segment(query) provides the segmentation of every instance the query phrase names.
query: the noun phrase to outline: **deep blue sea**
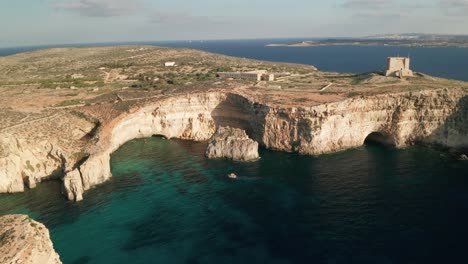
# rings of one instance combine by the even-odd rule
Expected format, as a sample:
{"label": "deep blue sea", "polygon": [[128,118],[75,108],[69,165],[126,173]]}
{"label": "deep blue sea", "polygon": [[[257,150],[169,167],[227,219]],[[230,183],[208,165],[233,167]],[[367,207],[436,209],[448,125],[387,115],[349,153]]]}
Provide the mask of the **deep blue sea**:
{"label": "deep blue sea", "polygon": [[[328,263],[332,264],[351,263],[466,263],[468,259],[468,162],[458,161],[443,152],[421,146],[398,150],[370,144],[340,153],[315,157],[261,150],[261,159],[255,162],[243,163],[224,160],[209,160],[204,157],[205,143],[154,138],[130,141],[112,155],[111,165],[114,177],[109,181],[85,193],[85,201],[78,203],[67,202],[61,194],[61,183],[52,181],[40,184],[36,189],[13,195],[0,194],[0,214],[23,213],[47,225],[56,249],[65,264],[150,263]],[[468,60],[468,49],[406,49],[387,47],[375,47],[267,48],[262,41],[246,42],[193,42],[163,43],[167,46],[190,47],[236,56],[313,64],[324,70],[352,72],[364,72],[379,68],[390,55],[411,53],[416,70],[436,75],[467,80]],[[0,54],[5,55],[34,48],[0,50]],[[237,180],[228,179],[227,174],[233,172],[239,176]]]}
{"label": "deep blue sea", "polygon": [[296,43],[304,39],[270,39],[268,40],[240,40],[200,41],[152,42],[110,43],[66,45],[8,48],[0,48],[0,56],[4,56],[48,47],[97,46],[139,44],[163,46],[192,48],[227,55],[271,61],[308,64],[316,66],[319,70],[340,72],[361,73],[384,69],[386,65],[386,57],[391,56],[410,56],[412,60],[412,68],[416,71],[435,76],[468,81],[468,48],[418,48],[379,46],[373,47],[339,46],[294,48],[290,47],[266,47],[265,44],[276,43]]}

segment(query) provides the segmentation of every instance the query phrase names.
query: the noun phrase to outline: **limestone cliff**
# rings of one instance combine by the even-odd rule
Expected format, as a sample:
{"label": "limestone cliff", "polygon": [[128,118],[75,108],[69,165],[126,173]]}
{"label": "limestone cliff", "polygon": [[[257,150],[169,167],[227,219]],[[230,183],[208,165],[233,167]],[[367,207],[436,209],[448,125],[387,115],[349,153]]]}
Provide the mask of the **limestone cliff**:
{"label": "limestone cliff", "polygon": [[245,130],[248,136],[266,148],[311,155],[335,152],[361,146],[370,134],[376,133],[387,142],[397,147],[405,147],[414,143],[435,144],[450,148],[468,148],[468,93],[462,89],[440,89],[421,91],[356,97],[336,102],[320,104],[309,107],[287,108],[278,107],[255,101],[249,97],[232,92],[218,91],[172,96],[147,102],[127,112],[122,112],[118,116],[103,124],[96,138],[97,142],[92,148],[88,149],[89,158],[82,164],[65,160],[71,155],[63,155],[64,145],[51,144],[46,141],[42,144],[36,143],[27,147],[11,135],[2,137],[0,146],[8,150],[2,153],[10,153],[0,159],[0,192],[22,191],[24,184],[38,182],[55,171],[64,172],[64,189],[69,199],[77,201],[82,200],[83,192],[111,178],[110,155],[123,144],[131,139],[160,135],[167,137],[201,141],[209,140],[219,126],[228,126]]}
{"label": "limestone cliff", "polygon": [[467,93],[462,90],[439,89],[412,93],[413,92],[353,98],[338,102],[318,105],[308,108],[275,108],[255,102],[236,94],[212,92],[170,98],[147,106],[121,119],[113,126],[107,144],[105,140],[100,147],[102,150],[92,155],[88,161],[80,168],[82,175],[84,190],[105,181],[111,176],[109,164],[110,154],[130,139],[159,135],[169,138],[176,138],[196,140],[206,140],[212,136],[217,126],[228,125],[246,130],[251,137],[267,148],[284,151],[313,155],[335,152],[363,145],[367,136],[375,132],[379,133],[396,147],[403,147],[419,142],[427,144],[435,144],[451,148],[462,148],[468,146],[468,113]]}
{"label": "limestone cliff", "polygon": [[79,169],[76,169],[66,174],[63,180],[64,189],[67,196],[68,200],[78,202],[82,200],[83,200],[84,185],[83,184],[82,177],[81,173]]}
{"label": "limestone cliff", "polygon": [[48,178],[60,175],[64,168],[67,160],[61,149],[47,141],[39,142],[33,144],[29,144],[23,140],[7,134],[0,138],[0,144],[4,149],[5,156],[0,158],[0,192],[4,192],[11,193],[24,191],[25,186],[31,188],[35,188],[36,184]]}
{"label": "limestone cliff", "polygon": [[468,146],[468,95],[462,90],[442,90],[394,94],[354,98],[340,102],[320,105],[304,109],[272,109],[265,119],[265,130],[262,136],[262,142],[266,147],[284,151],[294,151],[303,154],[315,155],[340,151],[361,146],[369,135],[374,132],[379,133],[395,146],[401,148],[419,142],[427,144],[435,144],[451,148],[462,148]]}
{"label": "limestone cliff", "polygon": [[259,159],[258,147],[258,143],[254,140],[250,139],[244,130],[235,128],[227,127],[219,127],[216,132],[210,140],[206,151],[206,156],[211,159],[218,158],[225,158],[240,161],[250,161]]}
{"label": "limestone cliff", "polygon": [[55,251],[52,243],[50,239],[49,232],[44,225],[33,220],[25,215],[9,215],[0,217],[0,263],[9,264],[17,263],[28,264],[56,264],[61,263],[59,256]]}
{"label": "limestone cliff", "polygon": [[[82,199],[83,192],[97,185],[106,181],[112,176],[110,170],[110,154],[116,150],[123,144],[133,139],[148,137],[155,135],[165,136],[167,138],[177,138],[201,141],[207,140],[212,136],[216,129],[216,124],[212,116],[212,113],[220,103],[226,99],[226,95],[222,93],[200,93],[202,94],[188,95],[166,99],[155,103],[150,104],[132,113],[123,115],[117,120],[106,128],[107,134],[101,136],[101,140],[95,148],[92,154],[86,162],[80,166],[79,170],[67,173],[65,177],[65,189],[68,199],[78,201]],[[79,181],[78,172],[81,177],[82,187],[79,186]]]}
{"label": "limestone cliff", "polygon": [[89,143],[85,140],[87,135],[96,125],[78,116],[68,113],[58,113],[12,127],[6,129],[0,130],[0,193],[8,193],[21,192],[28,188],[35,188],[37,183],[50,179],[57,179],[61,177],[65,171],[72,170],[79,160],[82,159],[84,146]]}

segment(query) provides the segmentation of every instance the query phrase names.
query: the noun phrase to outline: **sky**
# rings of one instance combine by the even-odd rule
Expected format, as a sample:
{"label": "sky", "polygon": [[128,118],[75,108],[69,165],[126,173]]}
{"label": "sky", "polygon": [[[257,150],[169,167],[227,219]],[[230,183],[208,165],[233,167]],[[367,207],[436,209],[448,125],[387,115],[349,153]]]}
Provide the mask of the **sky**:
{"label": "sky", "polygon": [[413,33],[468,34],[468,0],[300,0],[120,0],[0,0],[0,47],[9,47],[39,45],[111,42],[126,42],[180,40],[275,38],[354,37],[378,34]]}

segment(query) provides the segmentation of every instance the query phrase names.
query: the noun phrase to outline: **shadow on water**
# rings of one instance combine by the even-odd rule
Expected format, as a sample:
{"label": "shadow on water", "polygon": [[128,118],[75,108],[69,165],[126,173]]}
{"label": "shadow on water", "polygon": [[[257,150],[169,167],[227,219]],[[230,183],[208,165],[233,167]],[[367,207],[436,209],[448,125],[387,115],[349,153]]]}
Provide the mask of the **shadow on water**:
{"label": "shadow on water", "polygon": [[[435,150],[417,147],[401,150],[368,144],[360,148],[340,153],[315,157],[261,150],[261,160],[250,163],[241,163],[222,160],[208,160],[204,158],[205,143],[153,138],[145,140],[136,140],[123,145],[112,157],[113,180],[88,192],[85,200],[78,204],[69,203],[60,198],[57,190],[48,192],[47,188],[60,188],[59,183],[48,183],[24,194],[0,197],[1,202],[11,199],[8,207],[2,207],[2,213],[25,210],[48,224],[57,249],[65,263],[153,263],[355,263],[434,263],[462,259],[467,236],[468,206],[468,165],[445,157]],[[227,179],[226,175],[233,171],[239,176],[238,180]]]}
{"label": "shadow on water", "polygon": [[81,215],[101,206],[108,201],[109,195],[118,193],[125,189],[127,191],[133,186],[137,186],[141,183],[138,172],[132,172],[123,177],[115,178],[111,179],[108,183],[91,190],[86,193],[87,198],[92,196],[92,199],[85,199],[83,202],[75,203],[67,201],[61,192],[63,184],[59,181],[50,181],[39,184],[37,188],[23,193],[13,194],[0,194],[0,215],[13,214],[28,214],[36,220],[44,223],[47,227],[52,229],[57,226],[70,224],[76,221]]}
{"label": "shadow on water", "polygon": [[[441,225],[445,226],[455,220],[454,213],[464,204],[447,207],[452,198],[446,196],[452,189],[452,185],[443,177],[447,174],[456,176],[456,170],[441,159],[439,152],[423,148],[412,148],[404,151],[395,149],[371,140],[362,148],[316,158],[262,150],[260,161],[248,164],[204,160],[201,146],[189,147],[185,145],[204,143],[174,142],[199,164],[205,173],[200,173],[198,165],[182,170],[206,176],[207,181],[193,189],[193,182],[184,179],[184,175],[179,175],[183,182],[176,185],[185,191],[172,190],[167,199],[158,201],[145,217],[126,226],[130,231],[130,235],[120,249],[126,252],[154,252],[162,249],[179,248],[181,254],[176,258],[186,263],[234,263],[242,261],[272,262],[282,260],[292,263],[308,263],[311,259],[319,263],[400,263],[405,262],[432,263],[444,260],[449,251],[456,260],[461,253],[446,245],[451,237],[449,230],[436,228]],[[223,178],[226,170],[239,172],[240,177],[261,179],[254,181],[231,181]],[[457,223],[468,219],[468,214],[458,214]],[[461,191],[468,186],[466,180]],[[431,166],[427,166],[428,159],[432,161]],[[184,243],[191,249],[184,248]]]}
{"label": "shadow on water", "polygon": [[92,258],[88,256],[83,256],[85,257],[81,257],[75,261],[74,260],[72,264],[86,264],[91,263],[92,259]]}

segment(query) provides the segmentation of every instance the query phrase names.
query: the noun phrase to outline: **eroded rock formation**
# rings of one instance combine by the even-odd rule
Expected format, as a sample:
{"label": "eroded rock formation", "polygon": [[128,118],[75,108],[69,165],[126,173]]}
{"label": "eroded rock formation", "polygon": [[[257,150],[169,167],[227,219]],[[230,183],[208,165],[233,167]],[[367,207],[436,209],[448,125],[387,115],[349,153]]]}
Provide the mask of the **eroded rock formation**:
{"label": "eroded rock formation", "polygon": [[89,152],[90,156],[76,171],[76,166],[64,165],[60,150],[53,146],[45,144],[41,152],[35,148],[41,149],[40,144],[25,148],[12,137],[3,140],[3,147],[10,148],[8,161],[0,159],[0,192],[23,191],[24,182],[34,182],[24,178],[33,174],[33,179],[41,179],[40,176],[50,175],[51,171],[36,171],[32,174],[25,157],[30,160],[33,167],[48,163],[55,164],[46,167],[64,171],[64,188],[69,199],[77,201],[81,199],[84,191],[106,181],[111,177],[110,164],[110,155],[123,144],[132,139],[161,135],[167,138],[176,138],[199,141],[209,140],[219,126],[229,126],[245,130],[250,137],[261,145],[269,149],[313,155],[335,152],[361,146],[370,133],[378,133],[383,140],[397,147],[405,147],[414,143],[435,144],[450,148],[466,148],[468,144],[468,93],[462,89],[440,89],[350,98],[346,100],[303,108],[289,108],[273,107],[238,94],[214,91],[168,97],[153,102],[149,102],[138,108],[121,114],[107,123],[102,124],[97,143]]}
{"label": "eroded rock formation", "polygon": [[66,193],[68,200],[77,202],[83,200],[83,195],[84,189],[81,173],[79,169],[76,169],[72,171],[68,173],[67,173],[63,179],[65,193]]}
{"label": "eroded rock formation", "polygon": [[258,146],[257,142],[249,138],[245,131],[241,129],[228,127],[219,127],[216,132],[210,140],[207,147],[206,154],[207,157],[212,159],[219,158],[225,158],[240,161],[250,161],[259,159]]}
{"label": "eroded rock formation", "polygon": [[0,263],[9,264],[17,263],[28,264],[57,264],[61,263],[59,256],[55,251],[47,229],[44,225],[31,219],[26,215],[9,215],[0,217]]}
{"label": "eroded rock formation", "polygon": [[9,134],[5,134],[0,139],[0,145],[3,146],[5,156],[0,158],[0,192],[4,192],[11,193],[24,191],[25,187],[31,188],[35,188],[36,184],[47,178],[60,176],[65,166],[67,158],[59,148],[47,141],[37,142],[34,144],[30,144],[21,139]]}
{"label": "eroded rock formation", "polygon": [[459,148],[468,146],[468,96],[465,91],[454,89],[439,89],[441,90],[403,93],[354,98],[339,102],[319,105],[304,109],[272,109],[267,116],[265,122],[265,130],[262,136],[262,143],[267,147],[283,151],[294,151],[303,154],[316,155],[340,151],[361,146],[364,142],[367,136],[374,132],[378,132],[385,136],[397,147],[402,148],[417,142],[439,145],[450,148]]}
{"label": "eroded rock formation", "polygon": [[64,113],[58,113],[31,121],[19,124],[17,126],[0,130],[0,193],[10,193],[21,192],[28,188],[35,188],[37,184],[45,180],[52,179],[59,179],[64,173],[73,169],[83,156],[83,150],[89,142],[85,140],[86,136],[95,126],[95,124],[75,115],[66,112]]}

